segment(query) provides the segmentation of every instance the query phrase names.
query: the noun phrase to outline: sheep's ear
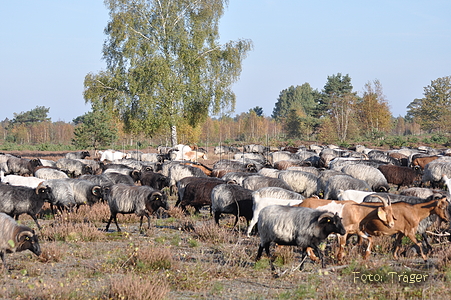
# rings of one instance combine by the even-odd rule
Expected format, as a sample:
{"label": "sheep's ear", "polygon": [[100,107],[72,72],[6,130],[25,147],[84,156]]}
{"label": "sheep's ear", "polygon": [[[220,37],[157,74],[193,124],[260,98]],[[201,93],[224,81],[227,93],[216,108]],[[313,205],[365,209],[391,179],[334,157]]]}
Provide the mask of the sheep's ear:
{"label": "sheep's ear", "polygon": [[377,214],[380,220],[384,221],[382,222],[387,222],[387,216],[386,212],[381,208],[383,207],[378,207]]}

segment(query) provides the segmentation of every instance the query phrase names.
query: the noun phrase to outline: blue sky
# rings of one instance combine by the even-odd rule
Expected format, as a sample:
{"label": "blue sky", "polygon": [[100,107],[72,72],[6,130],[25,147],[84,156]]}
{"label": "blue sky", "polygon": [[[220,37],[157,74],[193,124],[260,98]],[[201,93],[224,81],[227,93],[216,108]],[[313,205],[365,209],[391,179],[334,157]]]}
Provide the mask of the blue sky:
{"label": "blue sky", "polygon": [[[229,5],[220,23],[221,43],[242,38],[253,40],[254,48],[244,62],[240,79],[233,87],[237,97],[236,109],[232,116],[258,106],[262,107],[265,115],[271,115],[280,92],[292,85],[301,85],[307,81],[314,89],[322,90],[329,76],[339,73],[350,75],[355,92],[362,94],[365,83],[378,79],[381,83],[393,116],[405,116],[407,105],[415,99],[423,97],[424,88],[437,78],[451,75],[451,1],[402,1],[341,1],[261,0],[229,0]],[[90,110],[90,105],[86,105],[82,96],[84,76],[90,72],[98,72],[106,67],[101,58],[102,44],[106,37],[103,32],[109,17],[102,0],[79,0],[75,1],[47,0],[37,1],[23,0],[3,2],[0,11],[0,101],[2,105],[0,120],[14,118],[12,114],[30,110],[38,106],[50,107],[49,115],[54,122],[59,120],[68,122]]]}

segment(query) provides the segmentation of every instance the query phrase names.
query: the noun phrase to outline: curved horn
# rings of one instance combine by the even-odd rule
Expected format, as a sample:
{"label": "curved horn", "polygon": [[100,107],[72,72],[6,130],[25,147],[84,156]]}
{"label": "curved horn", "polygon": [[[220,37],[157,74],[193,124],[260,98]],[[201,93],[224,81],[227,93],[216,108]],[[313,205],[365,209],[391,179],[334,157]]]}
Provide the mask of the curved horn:
{"label": "curved horn", "polygon": [[20,232],[17,236],[17,241],[19,241],[20,242],[23,238],[28,237],[30,238],[34,236],[34,233],[30,231],[27,230],[25,231]]}
{"label": "curved horn", "polygon": [[93,187],[91,191],[93,195],[97,196],[101,195],[101,187],[96,185],[96,186]]}
{"label": "curved horn", "polygon": [[36,190],[36,194],[42,193],[47,187],[47,186],[40,184],[36,187],[35,192]]}
{"label": "curved horn", "polygon": [[372,197],[376,197],[380,199],[384,206],[385,207],[391,205],[391,202],[389,197],[387,194],[388,201],[384,198],[378,195],[372,194],[371,195]]}
{"label": "curved horn", "polygon": [[322,219],[327,218],[332,218],[334,217],[334,213],[330,212],[325,212],[319,216],[318,221],[319,223]]}

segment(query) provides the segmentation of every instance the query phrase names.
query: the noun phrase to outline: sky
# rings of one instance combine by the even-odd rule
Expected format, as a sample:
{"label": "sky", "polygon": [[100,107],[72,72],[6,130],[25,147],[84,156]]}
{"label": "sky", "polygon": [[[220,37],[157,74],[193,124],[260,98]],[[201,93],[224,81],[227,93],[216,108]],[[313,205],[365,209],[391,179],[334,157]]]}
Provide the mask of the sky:
{"label": "sky", "polygon": [[[236,107],[231,116],[245,112],[257,106],[262,107],[264,115],[271,116],[281,91],[289,87],[309,83],[312,88],[322,91],[328,77],[339,73],[350,76],[354,91],[362,96],[365,83],[379,80],[393,116],[405,116],[408,106],[414,99],[423,97],[424,89],[435,79],[451,75],[451,1],[445,0],[390,0],[368,1],[357,0],[341,1],[326,0],[320,1],[286,0],[230,0],[219,25],[221,43],[241,39],[251,39],[254,47],[243,62],[241,76],[232,88],[236,95]],[[109,19],[108,12],[102,0],[78,0],[74,1],[56,0],[22,0],[18,1],[4,1],[0,9],[0,104],[0,120],[11,119],[17,114],[42,106],[49,108],[49,116],[53,122],[60,121],[69,122],[89,111],[91,107],[83,99],[83,82],[86,75],[104,70],[106,66],[101,51],[106,36],[103,31]]]}

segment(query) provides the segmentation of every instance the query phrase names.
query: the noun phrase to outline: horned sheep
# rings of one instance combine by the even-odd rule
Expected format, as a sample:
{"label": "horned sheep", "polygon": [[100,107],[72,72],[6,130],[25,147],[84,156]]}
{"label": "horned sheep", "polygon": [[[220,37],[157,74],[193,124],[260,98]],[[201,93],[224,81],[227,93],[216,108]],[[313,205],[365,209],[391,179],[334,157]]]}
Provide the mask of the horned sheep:
{"label": "horned sheep", "polygon": [[35,189],[22,186],[13,186],[5,184],[0,184],[0,197],[3,201],[0,201],[0,211],[18,219],[21,214],[27,214],[32,217],[39,229],[41,228],[37,220],[37,215],[41,210],[45,201],[55,204],[55,200],[51,187],[41,184]]}
{"label": "horned sheep", "polygon": [[[272,205],[264,208],[259,214],[258,229],[260,233],[260,243],[257,254],[256,260],[260,259],[264,248],[268,257],[270,257],[270,243],[274,242],[280,245],[295,245],[306,251],[308,247],[314,250],[322,263],[322,267],[326,267],[323,257],[318,245],[323,241],[332,233],[336,233],[344,235],[346,232],[341,219],[337,214],[303,207],[295,207],[276,205]],[[270,260],[272,270],[273,269],[272,260]],[[312,257],[313,253],[308,253]]]}
{"label": "horned sheep", "polygon": [[39,256],[41,255],[41,251],[37,236],[34,231],[30,228],[26,226],[17,224],[15,220],[6,214],[4,213],[0,213],[0,256],[2,260],[5,271],[7,268],[5,257],[5,253],[11,253],[24,251],[29,250],[36,255]]}
{"label": "horned sheep", "polygon": [[105,230],[108,231],[110,224],[114,220],[118,231],[121,231],[117,221],[117,213],[126,214],[130,214],[134,213],[140,217],[140,224],[139,228],[141,232],[141,229],[144,215],[148,220],[148,228],[150,228],[150,224],[149,207],[152,207],[152,212],[153,212],[160,207],[167,210],[169,207],[167,201],[167,196],[159,191],[146,186],[132,186],[121,184],[117,184],[112,186],[107,194],[107,199],[110,210],[110,217]]}

